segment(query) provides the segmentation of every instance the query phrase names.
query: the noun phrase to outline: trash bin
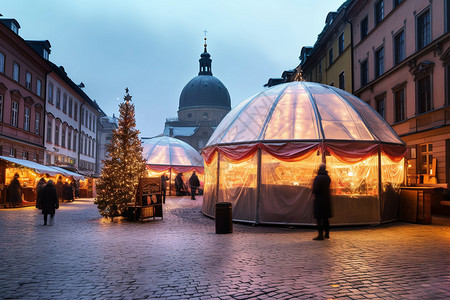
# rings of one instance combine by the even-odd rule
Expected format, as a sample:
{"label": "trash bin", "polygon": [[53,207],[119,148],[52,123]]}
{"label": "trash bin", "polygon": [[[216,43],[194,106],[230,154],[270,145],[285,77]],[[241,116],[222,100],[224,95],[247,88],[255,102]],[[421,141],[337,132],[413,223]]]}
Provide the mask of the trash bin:
{"label": "trash bin", "polygon": [[233,232],[232,215],[232,203],[228,202],[219,202],[215,204],[215,224],[216,234],[222,234],[231,233]]}

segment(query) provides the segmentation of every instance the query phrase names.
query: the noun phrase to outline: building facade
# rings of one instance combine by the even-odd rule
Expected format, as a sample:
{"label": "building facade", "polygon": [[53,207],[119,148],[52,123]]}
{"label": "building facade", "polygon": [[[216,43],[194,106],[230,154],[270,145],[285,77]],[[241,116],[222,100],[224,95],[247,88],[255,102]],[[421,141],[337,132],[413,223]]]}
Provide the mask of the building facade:
{"label": "building facade", "polygon": [[[43,122],[45,115],[45,86],[46,74],[52,69],[19,35],[20,24],[14,19],[0,19],[0,155],[36,161],[43,164],[45,151],[44,144],[44,129]],[[46,40],[48,56],[50,44]]]}
{"label": "building facade", "polygon": [[113,138],[113,134],[114,130],[118,128],[118,119],[114,115],[110,117],[103,113],[101,117],[98,119],[97,134],[98,139],[97,148],[98,146],[97,154],[98,152],[97,160],[98,158],[97,174],[101,174],[100,173],[104,165],[103,161],[107,158],[107,145],[111,143]]}
{"label": "building facade", "polygon": [[52,70],[47,77],[47,91],[46,116],[45,123],[46,127],[45,134],[45,142],[46,150],[45,163],[49,165],[54,165],[75,167],[81,172],[85,174],[97,174],[97,138],[98,118],[102,116],[102,112],[98,105],[87,96],[67,75],[63,67],[59,67],[50,62],[47,62],[52,66]]}
{"label": "building facade", "polygon": [[313,47],[302,47],[300,55],[300,66],[303,78],[307,81],[316,82],[334,86],[352,92],[352,42],[352,34],[351,25],[346,18],[347,8],[351,1],[347,0],[340,6],[336,12],[331,12],[327,15],[324,27]]}
{"label": "building facade", "polygon": [[449,99],[450,73],[449,67],[450,59],[450,0],[415,1],[411,0],[373,0],[369,1],[353,1],[347,17],[353,25],[353,48],[354,62],[353,66],[354,82],[354,94],[371,105],[394,129],[409,146],[407,179],[409,184],[448,184],[450,180],[450,103]]}
{"label": "building facade", "polygon": [[212,74],[210,54],[207,52],[206,37],[205,39],[204,51],[199,61],[200,69],[198,75],[188,82],[182,91],[179,100],[178,118],[166,119],[163,135],[173,137],[185,141],[199,152],[205,146],[215,129],[220,122],[231,109],[231,100],[227,89],[223,83]]}

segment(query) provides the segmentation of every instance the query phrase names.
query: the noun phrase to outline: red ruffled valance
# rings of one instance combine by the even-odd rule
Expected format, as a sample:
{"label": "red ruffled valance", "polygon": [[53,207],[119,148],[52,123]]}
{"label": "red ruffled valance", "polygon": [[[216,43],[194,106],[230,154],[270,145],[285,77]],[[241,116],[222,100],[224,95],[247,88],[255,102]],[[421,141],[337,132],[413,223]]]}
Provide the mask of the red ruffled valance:
{"label": "red ruffled valance", "polygon": [[204,167],[196,166],[177,166],[157,165],[146,165],[147,169],[157,172],[161,172],[168,171],[172,168],[173,173],[174,172],[178,172],[182,173],[189,172],[193,170],[195,170],[197,173],[202,174],[204,173]]}
{"label": "red ruffled valance", "polygon": [[202,153],[204,157],[206,164],[210,164],[216,152],[220,153],[230,160],[239,161],[247,159],[252,156],[259,148],[267,153],[283,161],[292,161],[301,159],[317,150],[326,151],[346,163],[356,163],[364,160],[371,156],[376,155],[380,150],[393,161],[398,163],[406,154],[406,146],[402,145],[398,145],[382,144],[366,142],[341,142],[307,143],[288,142],[284,143],[265,144],[261,143],[223,146],[217,146],[210,148],[204,149]]}

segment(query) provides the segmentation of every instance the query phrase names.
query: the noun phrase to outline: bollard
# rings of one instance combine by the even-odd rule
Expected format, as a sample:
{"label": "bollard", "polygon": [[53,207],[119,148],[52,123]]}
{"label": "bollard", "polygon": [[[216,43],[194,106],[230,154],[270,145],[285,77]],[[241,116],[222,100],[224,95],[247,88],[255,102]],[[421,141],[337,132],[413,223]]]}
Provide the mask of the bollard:
{"label": "bollard", "polygon": [[232,215],[232,203],[228,202],[219,202],[215,204],[215,224],[216,234],[222,234],[231,233],[233,232]]}

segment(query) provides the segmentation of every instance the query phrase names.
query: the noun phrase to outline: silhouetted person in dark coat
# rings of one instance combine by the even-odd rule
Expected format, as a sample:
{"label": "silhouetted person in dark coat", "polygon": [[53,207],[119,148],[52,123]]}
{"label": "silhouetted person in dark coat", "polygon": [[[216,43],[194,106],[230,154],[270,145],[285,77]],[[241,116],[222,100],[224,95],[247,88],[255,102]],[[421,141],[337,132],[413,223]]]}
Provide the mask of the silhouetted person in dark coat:
{"label": "silhouetted person in dark coat", "polygon": [[167,182],[169,179],[169,177],[164,173],[161,177],[161,194],[163,203],[165,203],[167,187]]}
{"label": "silhouetted person in dark coat", "polygon": [[195,170],[189,179],[189,184],[191,191],[191,200],[195,200],[196,191],[200,186],[200,182],[197,176]]}
{"label": "silhouetted person in dark coat", "polygon": [[20,183],[18,179],[20,174],[16,173],[15,173],[14,177],[11,181],[7,188],[6,194],[7,202],[10,202],[13,207],[19,206],[22,201],[21,192],[21,187]]}
{"label": "silhouetted person in dark coat", "polygon": [[65,200],[70,201],[70,202],[74,201],[73,194],[73,190],[71,185],[67,182],[65,182],[63,188],[64,201]]}
{"label": "silhouetted person in dark coat", "polygon": [[60,201],[64,200],[64,185],[62,181],[62,177],[60,175],[56,184],[57,197],[58,195],[58,201]]}
{"label": "silhouetted person in dark coat", "polygon": [[183,196],[182,191],[184,184],[182,177],[182,173],[178,173],[175,179],[175,183],[176,195],[179,196]]}
{"label": "silhouetted person in dark coat", "polygon": [[49,180],[42,192],[41,203],[42,214],[44,215],[44,225],[47,225],[47,218],[49,214],[50,216],[50,225],[53,225],[53,219],[55,214],[55,210],[59,208],[58,196],[57,193],[55,185],[53,184],[53,180]]}
{"label": "silhouetted person in dark coat", "polygon": [[[331,180],[326,169],[326,165],[322,163],[319,168],[318,173],[314,180],[312,193],[315,195],[314,204],[314,217],[317,222],[318,236],[313,239],[315,240],[322,240],[325,238],[329,239],[329,223],[328,218],[332,217],[331,210],[331,205],[330,184]],[[325,230],[325,236],[323,233]]]}
{"label": "silhouetted person in dark coat", "polygon": [[44,178],[41,178],[38,182],[36,188],[36,197],[37,195],[36,202],[36,208],[41,209],[42,209],[42,201],[43,189],[45,188],[46,184],[46,182]]}

